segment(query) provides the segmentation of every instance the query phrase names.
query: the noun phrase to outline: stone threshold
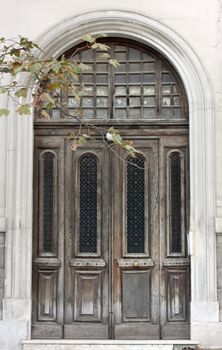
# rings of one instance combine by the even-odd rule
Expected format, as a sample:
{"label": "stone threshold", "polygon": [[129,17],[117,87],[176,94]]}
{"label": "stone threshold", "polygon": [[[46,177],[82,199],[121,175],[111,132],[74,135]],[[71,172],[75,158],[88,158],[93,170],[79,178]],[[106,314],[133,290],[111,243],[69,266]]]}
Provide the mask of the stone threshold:
{"label": "stone threshold", "polygon": [[198,341],[192,340],[138,340],[126,340],[106,339],[102,340],[90,339],[34,339],[30,340],[26,340],[21,343],[26,344],[99,344],[104,344],[109,345],[114,344],[112,345],[118,344],[129,345],[127,344],[134,345],[140,344],[143,345],[157,344],[180,345],[198,345],[199,343]]}
{"label": "stone threshold", "polygon": [[23,350],[103,350],[108,348],[108,350],[156,350],[171,350],[194,349],[198,346],[198,341],[188,340],[100,340],[90,339],[86,340],[64,339],[57,340],[43,339],[35,340],[23,341]]}

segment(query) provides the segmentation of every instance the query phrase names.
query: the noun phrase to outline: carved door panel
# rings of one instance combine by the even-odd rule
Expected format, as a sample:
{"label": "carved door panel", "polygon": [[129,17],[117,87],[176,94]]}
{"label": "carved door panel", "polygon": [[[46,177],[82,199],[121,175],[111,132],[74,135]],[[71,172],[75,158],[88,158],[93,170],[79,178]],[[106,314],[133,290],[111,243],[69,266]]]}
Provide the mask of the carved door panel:
{"label": "carved door panel", "polygon": [[101,142],[83,146],[74,152],[71,150],[70,143],[67,143],[66,152],[66,185],[65,218],[65,229],[66,233],[65,244],[65,312],[64,338],[80,338],[99,339],[108,338],[108,325],[109,321],[108,316],[108,276],[109,272],[108,251],[109,227],[108,200],[109,180],[108,153],[104,144]]}
{"label": "carved door panel", "polygon": [[113,289],[114,335],[116,339],[159,339],[160,335],[159,328],[159,236],[158,213],[158,140],[145,140],[143,141],[135,141],[135,146],[141,153],[138,158],[133,158],[128,156],[122,151],[120,155],[121,160],[114,155],[113,158],[113,232],[113,243],[114,241],[113,256],[114,261],[113,270]]}
{"label": "carved door panel", "polygon": [[63,223],[64,211],[63,207],[64,199],[64,173],[63,169],[64,161],[64,142],[63,138],[54,136],[54,137],[46,136],[48,137],[36,137],[34,151],[34,202],[33,219],[34,223],[33,242],[33,280],[32,325],[32,338],[62,338],[63,334],[63,329],[64,311],[63,307],[64,299],[64,268],[63,264],[64,244],[64,228]]}
{"label": "carved door panel", "polygon": [[159,144],[160,154],[160,176],[159,180],[160,188],[160,262],[161,266],[160,285],[160,302],[161,308],[160,312],[161,332],[162,339],[189,339],[190,335],[189,312],[190,290],[190,261],[187,250],[187,233],[189,229],[189,189],[188,140],[188,136],[179,135],[181,136],[162,136]]}

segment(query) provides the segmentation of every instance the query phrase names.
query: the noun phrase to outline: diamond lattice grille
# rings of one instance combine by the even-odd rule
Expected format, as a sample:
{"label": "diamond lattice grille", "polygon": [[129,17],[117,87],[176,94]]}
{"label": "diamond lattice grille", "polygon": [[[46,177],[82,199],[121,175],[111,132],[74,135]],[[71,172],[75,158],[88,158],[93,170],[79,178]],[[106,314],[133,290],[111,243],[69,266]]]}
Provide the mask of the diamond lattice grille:
{"label": "diamond lattice grille", "polygon": [[97,253],[97,158],[93,155],[86,155],[81,158],[80,163],[80,216],[79,245],[79,249],[80,253]]}
{"label": "diamond lattice grille", "polygon": [[141,156],[137,158],[128,157],[127,172],[127,253],[144,253],[144,243],[145,239],[144,234],[145,223],[144,216],[144,158]]}

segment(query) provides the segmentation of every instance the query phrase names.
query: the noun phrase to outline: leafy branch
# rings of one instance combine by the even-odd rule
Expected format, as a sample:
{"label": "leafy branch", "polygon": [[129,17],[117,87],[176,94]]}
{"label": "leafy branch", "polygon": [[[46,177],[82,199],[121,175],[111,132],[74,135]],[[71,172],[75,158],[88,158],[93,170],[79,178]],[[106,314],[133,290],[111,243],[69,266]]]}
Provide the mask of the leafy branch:
{"label": "leafy branch", "polygon": [[[85,88],[80,79],[82,73],[91,70],[91,67],[76,61],[75,56],[80,49],[89,48],[102,51],[101,56],[110,64],[116,68],[120,64],[110,56],[110,47],[106,44],[98,42],[96,37],[86,33],[82,38],[85,43],[83,47],[76,49],[68,59],[64,54],[58,59],[54,57],[46,58],[41,58],[44,52],[37,44],[25,37],[12,38],[8,39],[1,37],[0,42],[0,94],[6,94],[15,102],[17,114],[27,116],[31,114],[32,107],[36,110],[39,116],[44,119],[51,119],[50,113],[53,108],[58,108],[63,114],[74,119],[79,124],[79,130],[73,139],[72,148],[75,151],[79,146],[88,142],[91,138],[90,130],[92,129],[99,134],[106,145],[115,144],[126,151],[132,156],[136,156],[137,152],[131,141],[123,140],[117,130],[112,127],[108,129],[98,127],[94,124],[88,123],[80,108],[76,108],[74,114],[69,114],[64,107],[60,99],[60,91],[67,91],[78,103],[85,92]],[[0,116],[8,116],[10,112],[8,108],[0,108]],[[20,77],[24,74],[28,74],[28,83],[22,84]],[[5,78],[9,74],[12,78],[9,84],[4,84]],[[38,87],[30,98],[29,91],[36,85]],[[83,125],[87,131],[82,132]]]}

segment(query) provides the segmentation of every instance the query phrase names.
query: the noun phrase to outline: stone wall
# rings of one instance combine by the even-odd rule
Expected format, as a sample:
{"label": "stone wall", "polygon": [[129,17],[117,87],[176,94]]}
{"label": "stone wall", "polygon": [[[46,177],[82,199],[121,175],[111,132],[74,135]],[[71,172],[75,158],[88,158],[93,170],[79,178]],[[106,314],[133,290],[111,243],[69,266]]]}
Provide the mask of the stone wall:
{"label": "stone wall", "polygon": [[0,321],[2,318],[2,304],[4,292],[4,285],[5,261],[5,234],[1,232],[0,233]]}
{"label": "stone wall", "polygon": [[220,321],[222,321],[222,233],[217,233],[217,238],[216,242],[217,246],[217,292],[219,305]]}

